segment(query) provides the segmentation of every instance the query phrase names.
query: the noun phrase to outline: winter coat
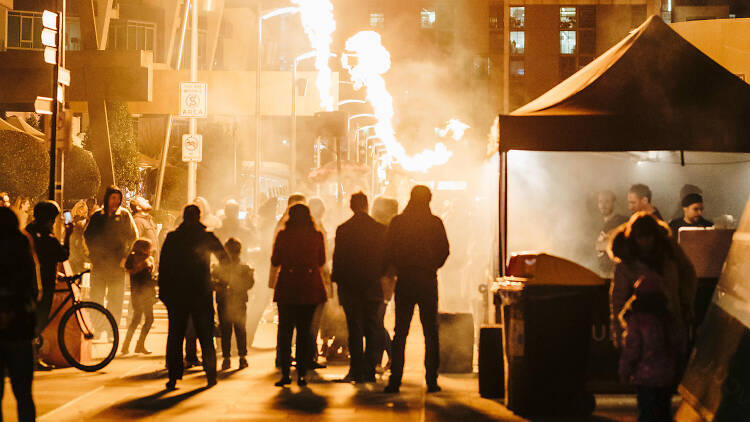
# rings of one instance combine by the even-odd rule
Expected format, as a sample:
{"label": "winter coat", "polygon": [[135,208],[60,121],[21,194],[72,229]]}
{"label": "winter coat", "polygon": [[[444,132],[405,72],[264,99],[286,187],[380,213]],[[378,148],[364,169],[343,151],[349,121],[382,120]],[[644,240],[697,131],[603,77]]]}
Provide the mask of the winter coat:
{"label": "winter coat", "polygon": [[238,304],[245,304],[248,300],[248,290],[252,289],[255,282],[253,269],[239,261],[235,261],[218,265],[214,268],[213,275],[215,282],[216,297],[217,301],[226,301]]}
{"label": "winter coat", "polygon": [[38,266],[36,262],[30,238],[18,230],[0,233],[0,287],[0,341],[9,341],[30,340],[34,337],[36,320],[35,311],[35,305],[38,292]]}
{"label": "winter coat", "polygon": [[213,288],[210,277],[210,256],[214,255],[223,263],[228,261],[228,257],[221,243],[212,232],[206,230],[205,226],[201,223],[191,224],[182,223],[177,229],[168,234],[162,247],[160,255],[158,281],[160,299],[168,306],[184,306],[192,309],[204,307],[213,307]]}
{"label": "winter coat", "polygon": [[358,213],[337,228],[333,257],[333,264],[331,278],[338,286],[339,297],[342,303],[349,300],[370,301],[383,301],[383,290],[379,279],[383,273],[383,253],[385,245],[385,238],[386,226],[379,223],[365,213]]}
{"label": "winter coat", "polygon": [[84,238],[92,264],[95,266],[99,263],[120,263],[128,254],[133,243],[138,237],[138,232],[134,221],[129,211],[121,207],[112,216],[108,216],[104,209],[97,210],[90,218],[84,232]]}
{"label": "winter coat", "polygon": [[663,279],[664,293],[667,299],[667,308],[675,323],[675,335],[679,342],[687,344],[688,327],[693,323],[694,303],[697,287],[697,279],[694,268],[687,257],[679,246],[671,244],[675,249],[669,253],[663,262],[660,274],[655,274],[654,270],[636,258],[626,258],[615,267],[614,275],[610,289],[610,305],[613,339],[618,346],[622,338],[622,329],[618,320],[618,316],[627,302],[634,292],[634,283],[642,276],[655,276]]}
{"label": "winter coat", "polygon": [[443,266],[449,255],[449,245],[444,225],[441,219],[430,212],[429,208],[423,209],[411,209],[407,206],[403,213],[393,218],[387,230],[384,262],[386,269],[390,266],[394,267],[399,275],[405,272],[427,273],[434,276],[439,268]]}
{"label": "winter coat", "polygon": [[148,239],[151,243],[155,251],[159,244],[158,227],[152,215],[142,212],[140,212],[132,216],[140,238]]}
{"label": "winter coat", "polygon": [[67,246],[62,245],[50,230],[35,222],[33,222],[26,227],[27,233],[33,237],[33,245],[40,267],[40,276],[44,293],[46,295],[52,296],[55,287],[58,264],[65,261],[69,258],[69,250]]}
{"label": "winter coat", "polygon": [[274,293],[274,301],[281,304],[308,305],[324,303],[327,297],[321,274],[321,268],[325,263],[326,259],[323,235],[318,230],[294,228],[296,229],[285,229],[279,232],[274,243],[271,261],[273,267],[280,267]]}
{"label": "winter coat", "polygon": [[627,321],[627,328],[619,364],[619,374],[622,381],[638,386],[653,387],[672,387],[675,381],[676,373],[676,353],[670,339],[670,324],[651,313],[640,312],[632,313],[625,317]]}
{"label": "winter coat", "polygon": [[141,255],[136,252],[131,252],[128,256],[125,263],[125,268],[130,276],[131,297],[137,298],[143,302],[155,303],[156,292],[155,290],[156,282],[153,278],[153,258],[149,256],[145,256]]}

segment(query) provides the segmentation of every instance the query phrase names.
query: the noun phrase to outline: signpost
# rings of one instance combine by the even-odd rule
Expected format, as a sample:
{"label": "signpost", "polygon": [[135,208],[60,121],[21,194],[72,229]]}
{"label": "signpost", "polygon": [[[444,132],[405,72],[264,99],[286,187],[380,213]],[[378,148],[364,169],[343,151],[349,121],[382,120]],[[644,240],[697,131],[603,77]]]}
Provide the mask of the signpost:
{"label": "signpost", "polygon": [[182,162],[202,162],[202,135],[196,134],[184,134],[182,137]]}

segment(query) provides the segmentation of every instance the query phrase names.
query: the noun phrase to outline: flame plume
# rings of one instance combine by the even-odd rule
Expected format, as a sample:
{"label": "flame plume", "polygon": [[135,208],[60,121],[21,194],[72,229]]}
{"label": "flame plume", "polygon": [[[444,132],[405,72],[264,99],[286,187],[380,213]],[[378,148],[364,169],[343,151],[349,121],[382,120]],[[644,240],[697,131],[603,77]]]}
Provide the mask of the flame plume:
{"label": "flame plume", "polygon": [[[373,114],[377,117],[377,122],[374,126],[375,133],[383,143],[386,149],[386,160],[389,164],[395,161],[408,171],[425,171],[431,167],[445,164],[450,158],[452,154],[443,143],[436,143],[434,150],[426,150],[412,156],[408,155],[404,147],[397,141],[392,122],[394,114],[393,99],[386,87],[386,83],[382,76],[390,69],[391,64],[389,51],[382,45],[380,34],[373,31],[362,31],[349,38],[345,43],[346,50],[351,53],[342,56],[342,64],[349,72],[355,89],[366,88],[366,100],[373,106]],[[348,56],[356,57],[356,64],[350,66]]]}
{"label": "flame plume", "polygon": [[463,137],[466,130],[471,127],[457,119],[453,118],[448,121],[444,129],[438,129],[437,132],[440,137],[447,137],[448,133],[452,133],[451,137],[456,141],[460,141]]}
{"label": "flame plume", "polygon": [[334,111],[334,101],[331,91],[332,85],[331,81],[332,73],[329,64],[329,59],[331,54],[332,34],[336,28],[336,24],[333,13],[333,4],[328,0],[292,0],[292,3],[298,6],[303,27],[316,54],[315,67],[318,72],[316,82],[316,86],[320,94],[321,107],[327,111]]}

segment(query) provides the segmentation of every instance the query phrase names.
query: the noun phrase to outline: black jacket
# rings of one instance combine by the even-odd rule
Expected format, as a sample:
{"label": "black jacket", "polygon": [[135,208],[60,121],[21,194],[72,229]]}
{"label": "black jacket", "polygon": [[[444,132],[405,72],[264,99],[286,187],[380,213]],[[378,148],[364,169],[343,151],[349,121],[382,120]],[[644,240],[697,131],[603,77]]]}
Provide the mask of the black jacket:
{"label": "black jacket", "polygon": [[411,209],[407,207],[403,213],[393,218],[387,230],[385,256],[384,262],[386,266],[395,268],[398,274],[418,272],[435,276],[439,268],[443,266],[449,255],[449,245],[445,229],[442,221],[439,217],[432,215],[428,208],[424,209]]}
{"label": "black jacket", "polygon": [[46,295],[52,295],[55,287],[58,263],[66,261],[69,257],[69,249],[60,243],[53,233],[46,228],[35,222],[27,225],[26,230],[33,239],[33,245],[38,259],[40,270],[40,276],[44,293]]}
{"label": "black jacket", "polygon": [[365,213],[355,214],[355,215],[337,228],[333,256],[332,281],[337,283],[339,294],[344,300],[348,298],[356,298],[369,301],[379,301],[383,299],[383,292],[380,282],[380,278],[383,273],[383,255],[385,240],[386,226],[379,223]]}
{"label": "black jacket", "polygon": [[0,297],[0,341],[7,341],[30,340],[34,337],[35,318],[35,301],[38,293],[37,276],[37,266],[32,248],[30,239],[20,231],[16,230],[11,232],[0,233]]}
{"label": "black jacket", "polygon": [[201,224],[187,225],[183,222],[177,229],[168,234],[162,247],[160,256],[158,282],[160,299],[168,306],[184,306],[192,308],[208,306],[213,307],[213,290],[210,275],[210,258],[213,253],[223,263],[228,263],[228,257],[221,243],[212,232],[206,230],[205,226]]}
{"label": "black jacket", "polygon": [[84,232],[84,238],[91,260],[94,265],[100,262],[114,262],[118,263],[128,255],[131,246],[138,237],[138,232],[134,221],[130,213],[125,209],[121,207],[112,216],[108,216],[104,209],[97,210],[90,218]]}

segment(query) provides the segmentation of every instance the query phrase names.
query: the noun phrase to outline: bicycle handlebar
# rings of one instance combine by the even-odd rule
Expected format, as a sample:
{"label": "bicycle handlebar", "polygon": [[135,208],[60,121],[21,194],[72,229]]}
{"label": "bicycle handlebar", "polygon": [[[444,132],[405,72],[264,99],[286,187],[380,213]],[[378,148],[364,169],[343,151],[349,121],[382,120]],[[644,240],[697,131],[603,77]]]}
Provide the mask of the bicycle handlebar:
{"label": "bicycle handlebar", "polygon": [[67,282],[71,283],[75,283],[82,278],[83,274],[90,273],[91,269],[87,269],[77,274],[70,276],[58,276],[57,279],[59,281]]}

